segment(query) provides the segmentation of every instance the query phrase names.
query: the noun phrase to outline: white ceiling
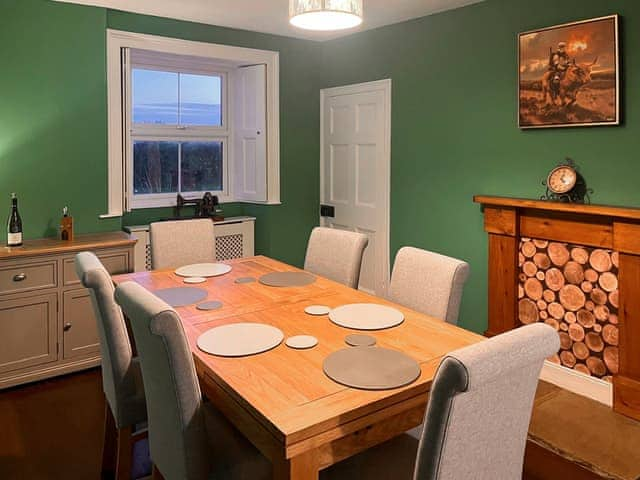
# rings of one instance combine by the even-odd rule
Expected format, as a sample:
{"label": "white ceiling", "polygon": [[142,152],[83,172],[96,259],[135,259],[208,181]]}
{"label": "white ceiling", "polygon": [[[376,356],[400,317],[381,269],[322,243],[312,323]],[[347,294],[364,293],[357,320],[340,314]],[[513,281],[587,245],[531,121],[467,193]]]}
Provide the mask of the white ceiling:
{"label": "white ceiling", "polygon": [[475,3],[483,0],[364,0],[364,20],[361,26],[351,30],[336,32],[313,32],[301,30],[291,26],[288,22],[288,0],[54,0],[63,2],[99,6],[120,10],[241,29],[313,40],[326,40],[350,34],[358,31],[371,29]]}

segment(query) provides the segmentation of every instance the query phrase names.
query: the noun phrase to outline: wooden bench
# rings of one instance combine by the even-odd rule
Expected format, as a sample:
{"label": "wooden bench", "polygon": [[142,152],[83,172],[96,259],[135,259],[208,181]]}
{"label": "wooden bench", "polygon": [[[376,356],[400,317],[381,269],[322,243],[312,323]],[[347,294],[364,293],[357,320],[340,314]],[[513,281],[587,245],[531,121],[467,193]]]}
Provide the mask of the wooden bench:
{"label": "wooden bench", "polygon": [[607,406],[545,382],[540,382],[536,396],[529,432],[529,439],[525,460],[525,479],[530,480],[562,479],[573,480],[610,479],[615,480],[640,480],[640,422],[617,413]]}

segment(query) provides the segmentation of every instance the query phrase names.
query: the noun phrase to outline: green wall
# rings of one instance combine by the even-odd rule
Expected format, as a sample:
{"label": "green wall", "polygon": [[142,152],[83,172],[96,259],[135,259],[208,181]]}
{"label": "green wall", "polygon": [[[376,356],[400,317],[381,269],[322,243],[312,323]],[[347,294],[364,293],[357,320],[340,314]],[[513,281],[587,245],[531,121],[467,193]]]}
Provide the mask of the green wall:
{"label": "green wall", "polygon": [[321,47],[319,43],[244,31],[42,0],[0,0],[0,63],[3,67],[0,77],[0,89],[3,93],[0,105],[0,217],[9,211],[9,193],[18,192],[26,239],[55,235],[62,207],[69,204],[78,233],[117,230],[123,225],[137,224],[172,215],[171,209],[137,210],[120,219],[99,220],[98,216],[107,210],[107,137],[105,29],[110,28],[209,42],[280,51],[281,173],[281,206],[225,205],[226,215],[256,215],[256,251],[301,265],[308,234],[317,221],[319,170],[319,74]]}
{"label": "green wall", "polygon": [[[486,325],[487,240],[483,231],[481,209],[471,201],[474,194],[491,194],[537,198],[544,192],[541,182],[550,168],[569,155],[576,160],[594,193],[592,202],[640,206],[638,155],[640,144],[640,89],[634,87],[640,82],[640,56],[636,47],[640,42],[640,2],[633,0],[610,2],[599,0],[567,0],[560,2],[549,0],[489,0],[471,6],[323,43],[323,87],[327,87],[387,78],[392,78],[392,163],[391,234],[392,256],[403,244],[423,247],[468,260],[473,272],[465,292],[461,314],[461,325],[482,332]],[[517,127],[517,33],[528,30],[613,13],[622,14],[621,36],[623,77],[623,126],[520,131]]]}
{"label": "green wall", "polygon": [[[105,36],[104,31],[106,12],[102,9],[81,7],[38,0],[0,0],[0,90],[2,94],[0,104],[0,221],[4,222],[10,206],[9,194],[17,191],[26,238],[55,235],[63,206],[68,205],[80,232],[88,232],[120,229],[120,220],[99,220],[98,215],[106,212],[107,171],[106,154],[106,124]],[[3,227],[0,245],[6,241]]]}

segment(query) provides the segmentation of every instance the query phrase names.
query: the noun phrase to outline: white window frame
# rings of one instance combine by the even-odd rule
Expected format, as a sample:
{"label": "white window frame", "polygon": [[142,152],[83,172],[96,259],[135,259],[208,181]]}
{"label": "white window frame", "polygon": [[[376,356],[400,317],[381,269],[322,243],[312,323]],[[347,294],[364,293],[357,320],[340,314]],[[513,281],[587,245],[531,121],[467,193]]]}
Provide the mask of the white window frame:
{"label": "white window frame", "polygon": [[[130,126],[123,124],[123,109],[128,107],[130,93],[123,83],[122,56],[125,49],[135,49],[187,56],[203,57],[207,59],[216,59],[221,63],[228,62],[230,66],[250,65],[261,63],[266,64],[267,154],[267,197],[265,202],[249,202],[275,205],[280,204],[280,187],[279,170],[280,166],[279,115],[279,52],[262,50],[200,42],[115,30],[107,28],[107,91],[108,113],[108,212],[100,217],[107,218],[122,216],[125,210],[129,210],[132,206],[125,204],[126,193],[131,191],[130,181],[126,176],[131,171],[125,163],[126,159],[131,157],[125,149],[130,148],[131,142],[126,143],[126,133]],[[228,195],[220,201],[243,201],[233,198],[233,192],[229,190]],[[227,95],[231,95],[232,83],[229,71]],[[226,180],[230,189],[233,184],[231,177]],[[226,174],[231,175],[233,169],[229,167]],[[227,112],[227,120],[230,120],[230,108]],[[165,200],[161,205],[168,205]],[[227,140],[230,148],[232,142]],[[176,204],[173,198],[171,205]]]}
{"label": "white window frame", "polygon": [[[229,101],[231,97],[229,93],[233,70],[210,62],[201,62],[183,57],[172,58],[166,55],[152,56],[145,59],[142,52],[138,60],[128,59],[123,66],[126,72],[125,79],[127,86],[132,86],[132,72],[133,68],[192,74],[213,75],[221,77],[221,116],[222,124],[218,126],[199,126],[134,124],[130,115],[125,115],[126,128],[124,133],[127,152],[125,161],[127,167],[126,172],[133,172],[133,143],[138,140],[183,142],[188,141],[223,141],[223,180],[223,189],[219,191],[211,191],[222,203],[233,201],[230,184],[233,179],[228,158],[233,158],[233,139],[230,127],[233,123]],[[127,186],[126,205],[132,209],[159,207],[175,204],[177,193],[189,198],[202,197],[206,191],[181,192],[181,155],[178,159],[178,192],[145,194],[134,194],[133,175],[126,175]],[[131,89],[126,89],[126,112],[133,113]]]}

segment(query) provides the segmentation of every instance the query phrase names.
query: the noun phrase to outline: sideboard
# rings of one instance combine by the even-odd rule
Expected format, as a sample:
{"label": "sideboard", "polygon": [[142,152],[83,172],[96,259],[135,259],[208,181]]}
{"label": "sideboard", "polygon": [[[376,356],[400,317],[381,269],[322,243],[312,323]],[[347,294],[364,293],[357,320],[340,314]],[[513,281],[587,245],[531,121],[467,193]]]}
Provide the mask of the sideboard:
{"label": "sideboard", "polygon": [[136,241],[124,232],[111,232],[98,234],[79,235],[72,241],[49,239],[26,240],[22,247],[0,247],[0,389],[100,365],[100,353],[96,322],[89,293],[81,284],[75,272],[74,257],[80,251],[89,250],[95,252],[110,273],[115,274],[132,272],[134,263],[134,248]]}

